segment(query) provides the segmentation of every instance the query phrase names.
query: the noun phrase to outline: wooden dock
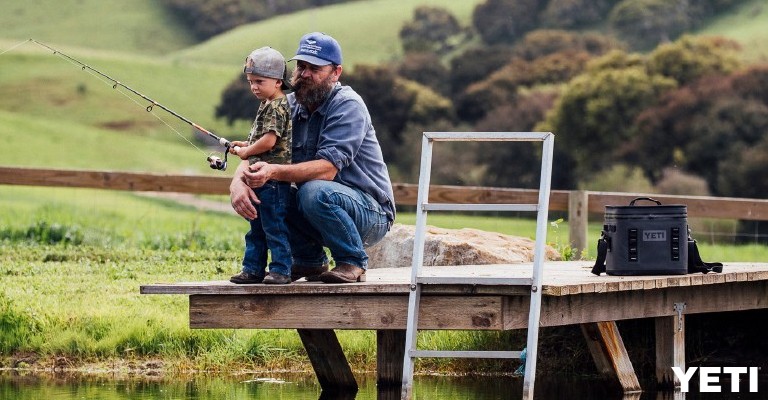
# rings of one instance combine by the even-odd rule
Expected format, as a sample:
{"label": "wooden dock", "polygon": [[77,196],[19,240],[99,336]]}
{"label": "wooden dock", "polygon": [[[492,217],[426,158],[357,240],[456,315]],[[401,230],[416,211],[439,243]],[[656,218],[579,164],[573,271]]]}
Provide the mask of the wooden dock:
{"label": "wooden dock", "polygon": [[[615,323],[620,320],[655,318],[656,336],[656,358],[657,382],[664,387],[680,386],[670,367],[685,367],[685,315],[768,308],[768,263],[726,263],[722,273],[637,277],[595,276],[589,272],[593,264],[588,261],[546,262],[542,288],[541,327],[580,324],[599,371],[617,380],[626,393],[642,390]],[[377,330],[377,381],[380,386],[397,386],[401,385],[410,277],[410,268],[374,269],[367,271],[367,282],[352,284],[329,284],[298,281],[288,285],[237,285],[224,281],[160,283],[141,286],[141,294],[183,294],[189,296],[190,328],[297,329],[319,381],[323,389],[356,388],[357,384],[334,332],[338,329]],[[532,264],[514,264],[436,267],[425,267],[423,275],[459,277],[464,283],[424,286],[419,317],[419,329],[452,330],[499,330],[526,329],[531,287]],[[507,278],[502,284],[484,285],[484,277]]]}

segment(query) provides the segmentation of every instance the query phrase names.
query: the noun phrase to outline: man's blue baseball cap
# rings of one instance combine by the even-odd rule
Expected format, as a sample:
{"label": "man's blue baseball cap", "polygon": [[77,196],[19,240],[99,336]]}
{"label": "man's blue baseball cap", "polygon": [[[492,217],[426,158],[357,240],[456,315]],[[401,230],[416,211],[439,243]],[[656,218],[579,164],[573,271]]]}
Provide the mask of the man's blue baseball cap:
{"label": "man's blue baseball cap", "polygon": [[304,35],[301,39],[296,54],[290,61],[297,60],[304,61],[317,66],[323,66],[331,64],[342,65],[342,57],[341,48],[338,42],[332,37],[320,32],[314,32]]}

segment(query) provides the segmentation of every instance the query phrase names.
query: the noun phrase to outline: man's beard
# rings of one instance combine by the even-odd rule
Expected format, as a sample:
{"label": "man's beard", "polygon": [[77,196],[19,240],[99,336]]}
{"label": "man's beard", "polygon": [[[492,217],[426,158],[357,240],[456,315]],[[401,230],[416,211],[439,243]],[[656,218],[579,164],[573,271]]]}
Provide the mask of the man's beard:
{"label": "man's beard", "polygon": [[311,79],[307,79],[296,76],[293,77],[292,84],[297,102],[308,109],[313,111],[323,104],[327,95],[331,91],[335,84],[330,74],[328,77],[319,83],[315,84]]}

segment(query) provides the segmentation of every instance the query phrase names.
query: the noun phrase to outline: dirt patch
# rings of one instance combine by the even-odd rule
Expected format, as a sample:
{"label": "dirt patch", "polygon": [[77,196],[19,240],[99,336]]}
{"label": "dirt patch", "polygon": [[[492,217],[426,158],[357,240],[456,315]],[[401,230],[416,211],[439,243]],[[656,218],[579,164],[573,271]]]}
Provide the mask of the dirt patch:
{"label": "dirt patch", "polygon": [[125,120],[120,120],[116,121],[109,121],[98,124],[95,126],[102,128],[118,131],[132,131],[137,129],[146,128],[151,128],[156,126],[155,122],[147,121]]}

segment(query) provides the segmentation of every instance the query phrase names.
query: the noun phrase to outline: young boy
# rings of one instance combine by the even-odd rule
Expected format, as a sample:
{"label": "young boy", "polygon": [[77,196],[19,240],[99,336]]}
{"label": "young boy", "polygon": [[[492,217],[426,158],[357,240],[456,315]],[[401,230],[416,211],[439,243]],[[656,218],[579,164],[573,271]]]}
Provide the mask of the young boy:
{"label": "young boy", "polygon": [[[291,89],[286,63],[281,53],[269,47],[263,47],[253,51],[245,60],[244,72],[252,92],[261,102],[247,141],[233,141],[229,151],[243,159],[237,169],[247,169],[251,165],[259,161],[284,164],[291,162],[291,115],[287,99],[283,91]],[[230,281],[237,284],[263,283],[268,284],[287,284],[291,282],[291,272],[292,259],[285,220],[291,187],[291,183],[271,180],[261,187],[252,189],[260,201],[257,206],[257,217],[250,221],[250,230],[245,236],[245,250],[240,273],[231,277]],[[268,249],[271,254],[268,275],[266,273]]]}

